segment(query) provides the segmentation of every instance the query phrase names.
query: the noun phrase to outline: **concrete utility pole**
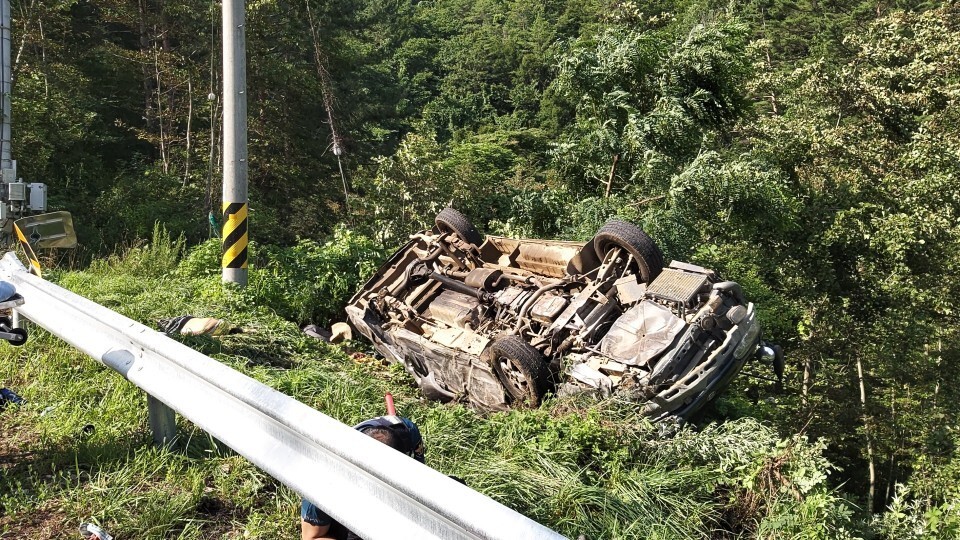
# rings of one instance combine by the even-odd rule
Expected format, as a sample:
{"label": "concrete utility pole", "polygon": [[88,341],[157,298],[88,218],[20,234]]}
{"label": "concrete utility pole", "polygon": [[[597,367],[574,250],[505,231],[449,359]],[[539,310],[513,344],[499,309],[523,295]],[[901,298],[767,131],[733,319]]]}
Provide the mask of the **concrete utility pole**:
{"label": "concrete utility pole", "polygon": [[222,281],[236,283],[242,287],[247,284],[248,272],[248,221],[247,112],[245,63],[245,11],[244,0],[223,0],[222,8],[223,26],[223,40],[224,148],[223,152],[224,168],[223,191],[223,234]]}
{"label": "concrete utility pole", "polygon": [[2,94],[2,128],[0,128],[0,170],[11,169],[13,165],[12,160],[11,112],[12,108],[11,100],[12,86],[11,41],[11,23],[10,0],[0,0],[0,62],[2,62],[2,70],[0,70],[0,94]]}

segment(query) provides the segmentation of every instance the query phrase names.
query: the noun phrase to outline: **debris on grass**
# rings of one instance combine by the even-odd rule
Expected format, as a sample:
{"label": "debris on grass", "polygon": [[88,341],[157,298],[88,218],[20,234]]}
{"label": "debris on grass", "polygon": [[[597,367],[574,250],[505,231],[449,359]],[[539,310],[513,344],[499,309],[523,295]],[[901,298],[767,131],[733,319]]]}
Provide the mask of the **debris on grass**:
{"label": "debris on grass", "polygon": [[168,335],[180,334],[181,335],[203,335],[218,336],[232,334],[242,333],[242,329],[233,326],[221,319],[207,317],[207,318],[196,317],[191,315],[183,315],[178,317],[161,319],[158,320],[158,325],[161,330]]}
{"label": "debris on grass", "polygon": [[328,343],[335,344],[341,343],[345,341],[349,341],[353,339],[352,330],[348,324],[343,322],[338,322],[333,324],[329,330],[312,324],[305,326],[302,330],[305,334]]}
{"label": "debris on grass", "polygon": [[24,399],[8,388],[0,388],[0,410],[4,410],[8,404],[19,405],[25,403]]}

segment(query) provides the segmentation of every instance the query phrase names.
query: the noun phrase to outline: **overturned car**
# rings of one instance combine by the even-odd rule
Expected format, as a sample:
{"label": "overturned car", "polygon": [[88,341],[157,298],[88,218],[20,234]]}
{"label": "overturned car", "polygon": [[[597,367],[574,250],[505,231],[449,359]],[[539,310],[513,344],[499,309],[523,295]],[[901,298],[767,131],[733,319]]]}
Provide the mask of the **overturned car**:
{"label": "overturned car", "polygon": [[429,399],[464,401],[481,410],[499,410],[518,405],[537,405],[548,391],[560,394],[588,391],[604,396],[614,395],[642,403],[643,414],[657,420],[672,416],[688,418],[728,385],[749,358],[758,357],[782,366],[779,348],[763,343],[753,304],[747,301],[737,283],[722,280],[707,268],[675,261],[664,267],[661,249],[640,229],[627,221],[610,220],[587,243],[481,236],[464,215],[448,207],[436,217],[435,227],[412,235],[409,243],[394,254],[351,300],[346,309],[351,325],[390,361],[401,363]]}

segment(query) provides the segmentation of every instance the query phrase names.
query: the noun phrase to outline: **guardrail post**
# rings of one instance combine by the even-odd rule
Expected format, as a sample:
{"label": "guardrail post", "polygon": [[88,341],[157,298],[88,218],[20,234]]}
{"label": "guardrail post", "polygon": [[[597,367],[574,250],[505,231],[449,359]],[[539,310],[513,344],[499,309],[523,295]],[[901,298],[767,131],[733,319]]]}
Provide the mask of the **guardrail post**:
{"label": "guardrail post", "polygon": [[148,394],[147,397],[149,422],[155,444],[163,445],[171,443],[176,435],[176,424],[175,411],[159,400]]}

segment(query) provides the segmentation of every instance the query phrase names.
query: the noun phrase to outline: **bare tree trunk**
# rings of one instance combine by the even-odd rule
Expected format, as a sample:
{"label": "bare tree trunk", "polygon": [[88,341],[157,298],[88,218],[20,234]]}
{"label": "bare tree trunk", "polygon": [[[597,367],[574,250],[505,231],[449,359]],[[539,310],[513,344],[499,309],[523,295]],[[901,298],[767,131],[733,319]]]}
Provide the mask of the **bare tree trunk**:
{"label": "bare tree trunk", "polygon": [[161,86],[161,78],[159,52],[158,48],[154,48],[154,62],[156,81],[157,111],[157,120],[159,132],[159,143],[163,174],[169,173],[169,168],[168,149],[166,143],[166,136],[164,127],[163,94]]}
{"label": "bare tree trunk", "polygon": [[[772,92],[769,96],[773,114],[777,115],[779,114],[777,96]],[[767,68],[768,70],[772,71],[772,64],[769,47],[765,47],[765,52]]]}
{"label": "bare tree trunk", "polygon": [[160,34],[162,50],[167,53],[171,52],[172,48],[170,37],[170,27],[166,15],[165,4],[162,0],[158,0],[158,7],[159,19],[161,27]]}
{"label": "bare tree trunk", "polygon": [[812,356],[807,356],[804,363],[801,400],[803,405],[807,407],[809,393],[813,383],[814,373],[814,362]]}
{"label": "bare tree trunk", "polygon": [[613,180],[615,175],[616,166],[618,162],[619,158],[619,154],[615,154],[613,157],[612,163],[606,186],[604,198],[608,198],[610,194]]}
{"label": "bare tree trunk", "polygon": [[[898,440],[897,450],[890,453],[888,476],[886,490],[883,503],[885,506],[891,498],[893,494],[895,483],[895,461],[896,455],[899,450],[902,440]],[[890,406],[891,418],[890,422],[894,429],[895,434],[898,430],[896,428],[896,388],[892,386],[891,391]]]}
{"label": "bare tree trunk", "polygon": [[[818,366],[817,359],[822,360],[821,347],[816,345],[815,330],[809,336],[808,342],[815,345],[810,347],[811,351],[806,357],[804,361],[803,379],[801,393],[801,400],[803,405],[807,407],[810,392],[816,375],[816,371]],[[821,298],[810,307],[810,314],[811,328],[818,328],[816,323],[821,306],[826,302]]]}
{"label": "bare tree trunk", "polygon": [[190,173],[191,151],[191,136],[192,114],[192,79],[188,77],[187,83],[188,91],[188,107],[186,131],[186,146],[185,167],[182,185],[186,187]]}
{"label": "bare tree trunk", "polygon": [[17,49],[17,53],[13,58],[13,65],[15,66],[20,63],[20,57],[23,53],[23,49],[27,46],[27,40],[30,36],[30,17],[29,13],[33,13],[33,3],[37,0],[31,0],[30,5],[26,7],[22,4],[20,4],[20,25],[22,29],[20,36],[20,45]]}
{"label": "bare tree trunk", "polygon": [[38,26],[40,34],[41,59],[42,65],[42,73],[44,84],[44,94],[45,98],[49,98],[49,82],[47,72],[47,63],[45,43],[45,37],[43,27],[42,20],[38,20]]}
{"label": "bare tree trunk", "polygon": [[150,40],[148,33],[146,0],[139,0],[138,5],[140,17],[139,23],[140,39],[140,50],[142,58],[142,70],[144,94],[144,116],[146,125],[148,130],[155,128],[155,113],[153,103],[155,86],[152,74],[146,61],[148,53],[151,49]]}
{"label": "bare tree trunk", "polygon": [[[770,54],[770,48],[768,44],[764,48],[766,64],[767,70],[772,72],[772,62]],[[778,107],[776,95],[772,93],[767,97],[770,99],[773,115],[778,115]],[[763,9],[761,9],[761,25],[765,33],[766,32],[765,17],[765,13]]]}
{"label": "bare tree trunk", "polygon": [[936,361],[937,371],[937,378],[934,389],[932,406],[934,409],[937,407],[939,390],[941,385],[942,373],[941,367],[942,361],[942,339],[937,339],[937,347],[938,353]]}
{"label": "bare tree trunk", "polygon": [[869,487],[867,503],[868,510],[872,514],[874,510],[874,504],[876,480],[875,458],[869,416],[867,410],[867,395],[862,360],[858,355],[857,362],[857,369],[859,382],[860,398],[862,410],[862,419],[865,433],[868,458],[869,480]]}
{"label": "bare tree trunk", "polygon": [[[29,30],[30,19],[34,11],[35,0],[31,0],[30,4],[25,10],[22,4],[20,6],[22,32],[21,42],[14,60],[13,61],[14,67],[18,64],[28,39],[30,35]],[[40,17],[38,17],[38,22],[40,21]],[[42,27],[41,29],[41,36],[42,34]]]}

